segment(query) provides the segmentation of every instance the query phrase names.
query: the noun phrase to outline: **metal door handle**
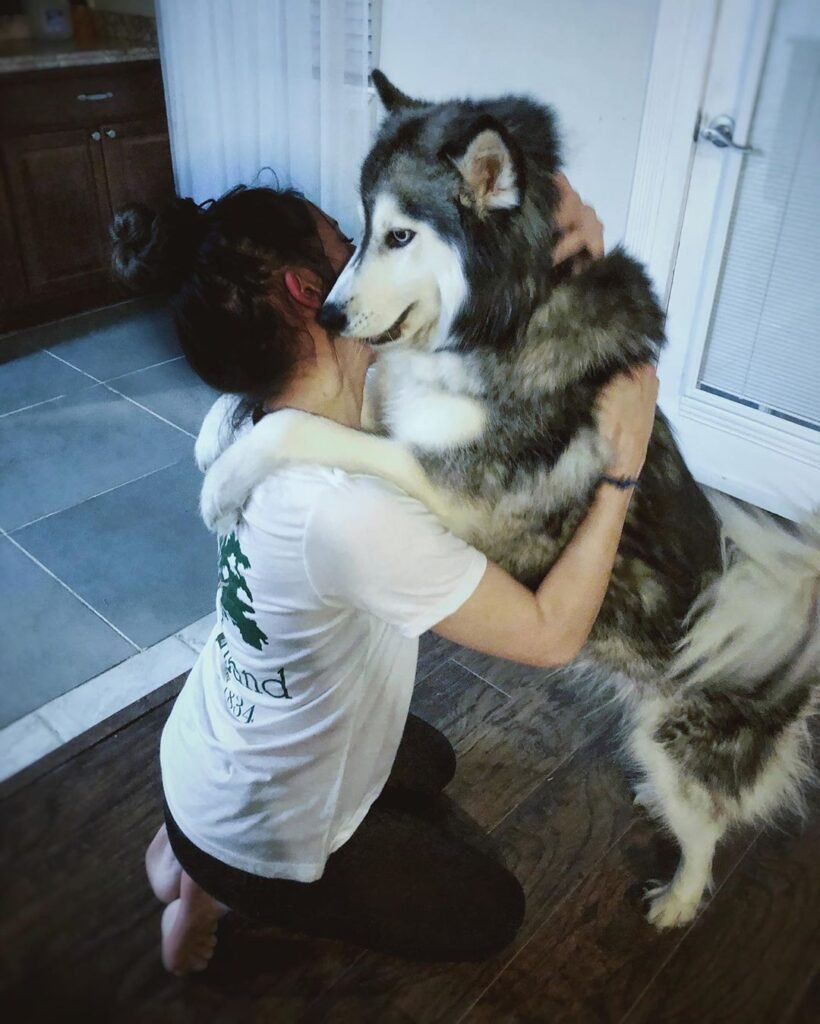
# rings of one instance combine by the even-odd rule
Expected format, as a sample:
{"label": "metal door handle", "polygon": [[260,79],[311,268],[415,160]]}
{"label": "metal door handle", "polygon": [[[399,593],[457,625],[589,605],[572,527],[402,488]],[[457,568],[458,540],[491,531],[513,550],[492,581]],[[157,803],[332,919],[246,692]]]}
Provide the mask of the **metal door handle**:
{"label": "metal door handle", "polygon": [[117,131],[113,129],[107,129],[105,133],[108,138],[113,139],[117,137]]}
{"label": "metal door handle", "polygon": [[83,93],[77,95],[77,100],[81,102],[89,102],[104,101],[113,98],[114,93],[110,91],[94,93],[89,94]]}
{"label": "metal door handle", "polygon": [[734,119],[728,115],[719,115],[711,120],[707,126],[701,131],[700,137],[719,148],[730,148],[740,152],[749,153],[758,152],[750,145],[739,145],[734,141],[733,136],[735,125]]}
{"label": "metal door handle", "polygon": [[96,130],[91,133],[90,138],[94,141],[100,141],[102,136],[100,130]]}

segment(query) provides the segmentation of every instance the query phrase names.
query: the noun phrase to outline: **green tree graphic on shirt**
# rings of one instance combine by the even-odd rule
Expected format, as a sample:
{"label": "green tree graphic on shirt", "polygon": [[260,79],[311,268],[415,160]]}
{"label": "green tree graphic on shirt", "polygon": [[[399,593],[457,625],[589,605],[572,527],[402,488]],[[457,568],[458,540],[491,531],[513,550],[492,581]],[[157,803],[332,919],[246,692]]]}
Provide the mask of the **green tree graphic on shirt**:
{"label": "green tree graphic on shirt", "polygon": [[[242,570],[250,568],[250,562],[242,550],[235,533],[231,533],[219,539],[220,600],[222,608],[227,616],[240,632],[245,643],[259,650],[268,642],[268,638],[254,620],[254,610],[252,606],[253,597]],[[240,595],[240,590],[248,597],[246,602]]]}

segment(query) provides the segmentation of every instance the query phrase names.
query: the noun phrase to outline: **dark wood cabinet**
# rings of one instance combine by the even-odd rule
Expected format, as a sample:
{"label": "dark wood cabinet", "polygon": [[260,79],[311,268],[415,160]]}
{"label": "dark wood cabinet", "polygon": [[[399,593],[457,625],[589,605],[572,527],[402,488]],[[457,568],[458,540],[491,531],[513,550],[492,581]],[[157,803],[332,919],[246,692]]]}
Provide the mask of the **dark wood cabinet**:
{"label": "dark wood cabinet", "polygon": [[13,139],[3,145],[10,200],[17,226],[21,256],[28,287],[28,300],[50,298],[74,290],[104,285],[107,280],[104,235],[109,217],[104,166],[100,142],[92,139],[87,128],[68,131],[41,133]]}
{"label": "dark wood cabinet", "polygon": [[158,208],[173,194],[173,176],[158,62],[141,62],[102,68],[47,71],[0,79],[0,299],[0,330],[38,322],[119,300],[127,294],[111,277],[109,227],[114,211],[134,201]]}
{"label": "dark wood cabinet", "polygon": [[167,128],[163,120],[122,122],[103,125],[101,142],[106,174],[110,207],[113,213],[129,203],[140,202],[154,209],[162,206],[173,192],[174,186],[170,158]]}
{"label": "dark wood cabinet", "polygon": [[4,309],[9,309],[25,291],[25,282],[17,239],[12,218],[12,212],[2,166],[0,166],[0,318]]}

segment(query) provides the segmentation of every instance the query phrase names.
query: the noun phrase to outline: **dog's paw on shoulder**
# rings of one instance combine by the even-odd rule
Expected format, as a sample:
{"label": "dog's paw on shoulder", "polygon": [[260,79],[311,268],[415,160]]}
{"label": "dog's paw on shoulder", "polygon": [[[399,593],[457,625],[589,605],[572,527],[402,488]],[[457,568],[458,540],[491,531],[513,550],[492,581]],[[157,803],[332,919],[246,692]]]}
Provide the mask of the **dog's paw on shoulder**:
{"label": "dog's paw on shoulder", "polygon": [[207,529],[222,536],[234,530],[241,517],[241,513],[248,496],[242,482],[236,478],[230,465],[225,462],[220,456],[206,474],[200,496],[200,512]]}
{"label": "dog's paw on shoulder", "polygon": [[194,457],[199,470],[206,473],[234,440],[233,420],[239,403],[238,396],[227,394],[217,398],[204,418],[194,446]]}

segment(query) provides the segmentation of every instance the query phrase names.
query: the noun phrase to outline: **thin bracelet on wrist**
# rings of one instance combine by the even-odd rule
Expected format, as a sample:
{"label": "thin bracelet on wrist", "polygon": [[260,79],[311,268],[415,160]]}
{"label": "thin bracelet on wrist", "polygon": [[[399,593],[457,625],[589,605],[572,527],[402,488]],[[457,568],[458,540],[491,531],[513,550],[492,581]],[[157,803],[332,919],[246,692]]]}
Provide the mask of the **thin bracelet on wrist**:
{"label": "thin bracelet on wrist", "polygon": [[616,477],[605,474],[600,477],[600,482],[612,485],[618,489],[624,491],[633,488],[637,488],[639,484],[638,478],[626,477]]}

